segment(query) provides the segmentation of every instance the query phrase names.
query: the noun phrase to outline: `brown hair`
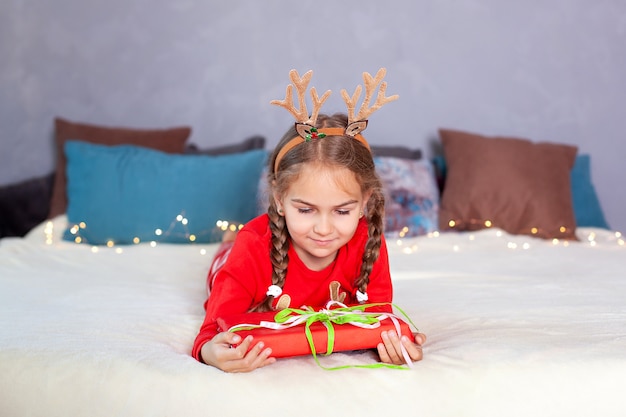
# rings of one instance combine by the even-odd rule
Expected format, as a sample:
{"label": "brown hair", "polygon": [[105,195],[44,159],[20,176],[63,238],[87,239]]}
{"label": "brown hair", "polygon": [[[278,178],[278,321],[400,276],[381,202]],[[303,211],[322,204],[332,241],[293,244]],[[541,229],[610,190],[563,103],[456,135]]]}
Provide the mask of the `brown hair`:
{"label": "brown hair", "polygon": [[[274,173],[274,166],[277,155],[286,143],[298,136],[295,127],[291,127],[280,140],[268,162],[268,187],[269,202],[268,213],[271,232],[270,258],[273,266],[272,283],[282,288],[284,285],[288,264],[289,234],[284,217],[278,213],[273,195],[284,195],[290,186],[298,177],[304,164],[314,163],[347,168],[354,173],[364,195],[371,193],[365,212],[368,225],[368,235],[359,276],[355,279],[355,285],[362,293],[366,293],[369,278],[374,262],[378,259],[383,231],[384,211],[384,199],[381,182],[376,172],[372,154],[362,143],[349,136],[328,136],[301,144],[288,151],[280,161]],[[339,113],[332,116],[319,114],[316,124],[317,128],[341,127],[345,128],[348,124],[348,117],[344,114]],[[253,308],[253,311],[268,311],[272,309],[273,296],[267,296],[262,303]]]}

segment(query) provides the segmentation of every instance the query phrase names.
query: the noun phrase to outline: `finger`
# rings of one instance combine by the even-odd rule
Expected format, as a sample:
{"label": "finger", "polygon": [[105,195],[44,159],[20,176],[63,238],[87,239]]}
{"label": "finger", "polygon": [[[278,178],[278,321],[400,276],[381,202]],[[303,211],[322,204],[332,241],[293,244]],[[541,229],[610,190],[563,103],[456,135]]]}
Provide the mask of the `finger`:
{"label": "finger", "polygon": [[228,359],[233,360],[238,360],[242,359],[246,356],[252,345],[253,341],[253,336],[249,335],[243,339],[239,345],[233,346],[237,343],[231,343],[230,348],[228,351]]}
{"label": "finger", "polygon": [[407,352],[409,356],[412,361],[420,361],[423,357],[422,345],[415,343],[405,336],[402,336],[401,341]]}
{"label": "finger", "polygon": [[381,362],[386,363],[392,363],[391,359],[388,354],[385,346],[382,342],[377,345],[377,349]]}
{"label": "finger", "polygon": [[260,342],[255,346],[254,346],[248,354],[251,357],[248,359],[252,360],[250,367],[251,369],[255,369],[272,364],[277,360],[271,356],[272,351],[270,347],[266,348],[262,342]]}
{"label": "finger", "polygon": [[275,358],[270,358],[271,352],[271,348],[266,348],[262,341],[250,346],[254,343],[252,336],[248,336],[244,340],[237,348],[230,349],[233,353],[230,360],[226,361],[223,365],[223,369],[228,372],[249,372],[260,367],[275,363]]}
{"label": "finger", "polygon": [[240,343],[241,341],[241,336],[233,332],[220,332],[211,340],[218,344],[235,345]]}
{"label": "finger", "polygon": [[395,331],[388,331],[383,333],[382,331],[381,336],[388,355],[392,363],[397,364],[401,364],[405,362],[402,355],[401,350],[401,343],[399,337]]}
{"label": "finger", "polygon": [[415,343],[416,343],[421,346],[422,345],[426,342],[426,335],[422,333],[416,333],[414,334],[415,338]]}

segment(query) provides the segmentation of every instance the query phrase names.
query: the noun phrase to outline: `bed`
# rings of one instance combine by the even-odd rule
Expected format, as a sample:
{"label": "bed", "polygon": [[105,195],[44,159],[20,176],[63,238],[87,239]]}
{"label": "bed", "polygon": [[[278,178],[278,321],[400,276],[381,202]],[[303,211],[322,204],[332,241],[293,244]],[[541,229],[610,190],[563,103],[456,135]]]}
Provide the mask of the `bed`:
{"label": "bed", "polygon": [[[78,212],[70,198],[68,210],[42,222],[23,237],[8,237],[0,240],[0,415],[4,416],[343,415],[381,416],[402,413],[431,416],[523,416],[624,415],[623,385],[626,380],[626,283],[624,279],[626,252],[623,235],[606,227],[579,225],[565,238],[540,236],[548,227],[540,227],[533,233],[511,232],[508,224],[495,222],[479,227],[474,217],[454,222],[442,218],[446,202],[445,188],[438,203],[422,205],[440,214],[435,225],[431,219],[409,215],[393,204],[400,188],[406,192],[403,186],[390,193],[389,225],[414,223],[414,227],[387,234],[396,305],[402,308],[428,337],[423,360],[403,370],[351,368],[333,371],[321,369],[310,355],[281,359],[274,365],[246,374],[228,374],[194,361],[189,352],[202,320],[207,269],[218,246],[215,232],[190,239],[192,223],[164,229],[171,239],[142,238],[135,242],[98,242],[99,234],[71,233]],[[335,352],[319,358],[324,366],[376,364],[372,351]],[[455,181],[453,154],[448,153],[446,187]],[[398,165],[392,170],[398,183]]]}

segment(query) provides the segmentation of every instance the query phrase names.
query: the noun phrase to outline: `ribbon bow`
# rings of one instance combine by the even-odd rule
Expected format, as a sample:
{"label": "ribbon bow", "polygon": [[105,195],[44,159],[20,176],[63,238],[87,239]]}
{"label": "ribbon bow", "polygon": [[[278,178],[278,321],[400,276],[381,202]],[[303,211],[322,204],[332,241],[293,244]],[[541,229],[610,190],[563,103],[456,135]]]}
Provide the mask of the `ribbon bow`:
{"label": "ribbon bow", "polygon": [[[380,321],[388,319],[392,321],[399,335],[401,332],[399,317],[392,313],[380,312],[368,312],[364,309],[389,304],[385,303],[366,304],[349,307],[337,301],[329,301],[323,309],[317,311],[309,307],[303,307],[299,309],[287,308],[280,311],[274,316],[274,321],[261,321],[258,325],[244,324],[233,326],[228,331],[234,331],[253,328],[266,328],[276,330],[282,330],[304,324],[306,337],[313,356],[317,364],[325,370],[334,370],[352,367],[367,368],[377,368],[384,367],[396,369],[407,369],[403,366],[383,363],[364,365],[350,365],[328,368],[321,365],[318,359],[310,326],[316,322],[321,322],[326,328],[328,333],[327,342],[326,356],[331,354],[334,346],[335,332],[333,324],[347,324],[366,329],[374,329],[380,327]],[[408,367],[412,367],[412,361],[405,347],[401,345],[402,354]],[[407,315],[395,305],[413,327],[416,327]]]}

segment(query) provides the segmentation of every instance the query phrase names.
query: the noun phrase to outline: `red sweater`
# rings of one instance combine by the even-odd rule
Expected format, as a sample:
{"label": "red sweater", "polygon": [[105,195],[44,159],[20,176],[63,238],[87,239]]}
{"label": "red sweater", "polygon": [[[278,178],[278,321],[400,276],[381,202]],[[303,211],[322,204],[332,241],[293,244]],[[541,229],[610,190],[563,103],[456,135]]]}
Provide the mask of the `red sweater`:
{"label": "red sweater", "polygon": [[[248,311],[265,299],[267,288],[271,285],[272,267],[269,254],[271,237],[268,215],[262,215],[249,222],[238,234],[229,257],[221,270],[217,273],[213,287],[206,305],[206,316],[194,343],[192,354],[194,358],[199,359],[201,347],[219,332],[216,322],[217,318]],[[367,222],[362,218],[352,239],[340,249],[333,263],[321,271],[312,271],[301,262],[292,245],[289,250],[289,264],[282,294],[288,294],[291,298],[290,307],[298,308],[302,306],[320,307],[330,300],[329,285],[333,280],[340,283],[342,292],[346,293],[345,304],[357,304],[354,283],[360,272],[365,245],[367,240]],[[369,298],[368,303],[392,302],[392,289],[386,244],[383,237],[380,254],[371,271],[367,292]]]}

